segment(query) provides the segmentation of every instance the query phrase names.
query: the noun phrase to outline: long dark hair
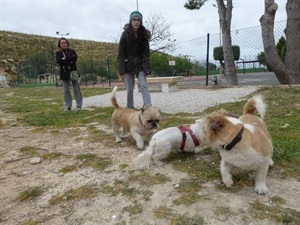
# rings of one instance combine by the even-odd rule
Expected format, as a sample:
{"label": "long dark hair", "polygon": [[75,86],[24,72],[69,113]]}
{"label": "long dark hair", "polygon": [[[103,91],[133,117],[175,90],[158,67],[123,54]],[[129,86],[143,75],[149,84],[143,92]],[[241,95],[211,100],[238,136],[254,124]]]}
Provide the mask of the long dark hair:
{"label": "long dark hair", "polygon": [[[139,28],[138,29],[137,35],[139,39],[140,39],[144,41],[149,41],[149,40],[151,36],[150,31],[148,30],[141,24]],[[124,30],[126,30],[131,33],[133,33],[133,28],[131,24],[132,23],[129,23],[124,25]]]}
{"label": "long dark hair", "polygon": [[69,43],[67,39],[63,37],[59,39],[58,42],[58,47],[61,48],[60,42],[62,41],[60,40],[64,40],[68,43],[67,44],[69,48]]}

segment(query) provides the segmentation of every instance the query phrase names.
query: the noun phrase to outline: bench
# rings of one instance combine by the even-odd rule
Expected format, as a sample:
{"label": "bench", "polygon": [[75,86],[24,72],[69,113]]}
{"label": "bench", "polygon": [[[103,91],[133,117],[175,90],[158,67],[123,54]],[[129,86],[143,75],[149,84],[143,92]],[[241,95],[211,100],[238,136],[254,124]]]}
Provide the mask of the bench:
{"label": "bench", "polygon": [[[175,76],[173,77],[153,77],[147,78],[147,83],[150,84],[161,84],[162,89],[162,93],[163,92],[167,93],[170,92],[170,86],[176,86],[177,82],[183,79],[185,77],[181,76]],[[138,79],[135,79],[135,92],[139,92],[138,83]]]}

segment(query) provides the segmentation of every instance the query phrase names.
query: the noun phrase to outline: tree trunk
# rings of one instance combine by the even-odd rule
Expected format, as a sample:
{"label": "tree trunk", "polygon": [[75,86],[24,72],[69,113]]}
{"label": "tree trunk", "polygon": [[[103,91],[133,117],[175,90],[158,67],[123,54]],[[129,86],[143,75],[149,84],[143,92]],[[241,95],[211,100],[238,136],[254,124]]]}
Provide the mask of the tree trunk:
{"label": "tree trunk", "polygon": [[286,51],[285,64],[286,72],[288,75],[290,85],[291,84],[299,84],[300,82],[300,1],[298,0],[288,0],[286,6],[287,18],[286,31],[285,29],[286,39]]}
{"label": "tree trunk", "polygon": [[275,16],[278,6],[273,0],[265,0],[265,11],[264,15],[260,18],[260,22],[262,27],[262,35],[265,54],[267,64],[275,74],[277,78],[281,84],[300,84],[300,12],[300,0],[288,0],[286,7],[287,15],[287,24],[285,32],[286,34],[286,54],[285,63],[283,63],[278,54],[276,50],[276,46],[274,36],[274,22]]}
{"label": "tree trunk", "polygon": [[238,85],[238,83],[235,65],[233,52],[232,48],[231,29],[232,10],[233,6],[232,4],[232,0],[227,0],[227,6],[225,6],[224,1],[225,0],[217,0],[218,9],[220,26],[222,31],[223,50],[225,67],[225,74],[227,81],[228,85]]}

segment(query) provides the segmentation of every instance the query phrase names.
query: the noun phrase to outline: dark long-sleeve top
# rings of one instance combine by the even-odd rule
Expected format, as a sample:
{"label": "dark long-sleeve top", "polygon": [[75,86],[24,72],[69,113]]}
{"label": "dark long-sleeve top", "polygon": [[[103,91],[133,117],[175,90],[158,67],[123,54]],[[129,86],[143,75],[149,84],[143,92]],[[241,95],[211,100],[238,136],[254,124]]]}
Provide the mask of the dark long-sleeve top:
{"label": "dark long-sleeve top", "polygon": [[[60,66],[60,79],[63,80],[69,80],[70,78],[70,72],[76,70],[77,70],[76,62],[77,60],[77,54],[75,50],[69,48],[65,50],[60,50],[56,52],[56,61]],[[66,59],[63,59],[64,58]]]}
{"label": "dark long-sleeve top", "polygon": [[148,37],[149,39],[149,31],[147,30],[141,25],[140,29],[136,38],[129,25],[122,33],[119,43],[118,50],[118,69],[119,75],[124,75],[125,73],[135,75],[141,71],[144,71],[146,74],[150,72],[150,51]]}

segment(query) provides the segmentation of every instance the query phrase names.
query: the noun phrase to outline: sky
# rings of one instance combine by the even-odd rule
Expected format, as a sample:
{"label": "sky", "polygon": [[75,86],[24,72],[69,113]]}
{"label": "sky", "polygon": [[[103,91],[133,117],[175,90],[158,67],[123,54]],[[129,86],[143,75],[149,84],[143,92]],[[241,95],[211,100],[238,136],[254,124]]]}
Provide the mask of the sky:
{"label": "sky", "polygon": [[[183,42],[204,36],[208,33],[214,34],[219,33],[219,22],[217,10],[212,4],[216,4],[216,0],[210,0],[205,3],[204,7],[199,10],[187,10],[184,6],[185,0],[0,0],[0,31],[10,31],[44,36],[59,37],[68,33],[68,38],[97,41],[102,42],[116,42],[120,36],[124,24],[129,21],[129,14],[133,11],[138,9],[143,15],[144,21],[155,14],[160,14],[165,20],[167,24],[171,24],[170,30],[173,34],[172,38],[176,39],[177,43]],[[233,7],[232,30],[256,26],[260,25],[259,20],[264,12],[264,0],[233,0]],[[275,0],[279,7],[276,16],[275,21],[279,21],[286,20],[286,16],[285,5],[288,0]],[[58,30],[59,35],[55,34]]]}

